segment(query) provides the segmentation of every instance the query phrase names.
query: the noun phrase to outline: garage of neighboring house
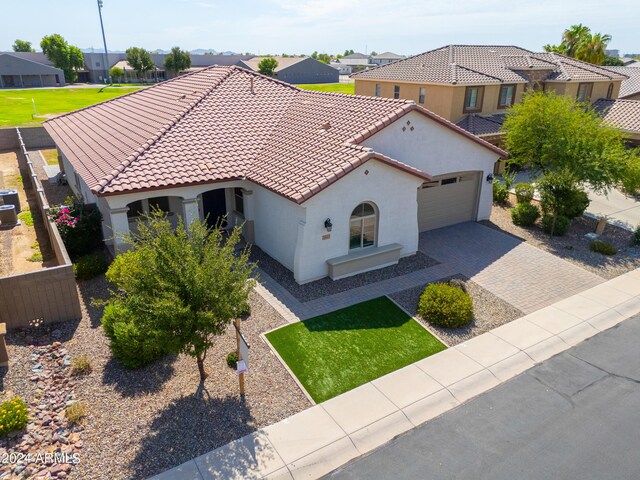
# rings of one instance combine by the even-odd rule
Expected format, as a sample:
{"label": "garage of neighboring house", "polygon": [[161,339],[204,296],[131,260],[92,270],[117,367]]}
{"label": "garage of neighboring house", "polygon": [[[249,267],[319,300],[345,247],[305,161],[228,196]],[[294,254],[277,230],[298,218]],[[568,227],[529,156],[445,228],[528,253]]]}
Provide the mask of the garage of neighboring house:
{"label": "garage of neighboring house", "polygon": [[420,232],[443,227],[467,221],[474,221],[477,217],[477,211],[481,172],[459,172],[433,177],[432,181],[423,183],[418,190],[418,224]]}

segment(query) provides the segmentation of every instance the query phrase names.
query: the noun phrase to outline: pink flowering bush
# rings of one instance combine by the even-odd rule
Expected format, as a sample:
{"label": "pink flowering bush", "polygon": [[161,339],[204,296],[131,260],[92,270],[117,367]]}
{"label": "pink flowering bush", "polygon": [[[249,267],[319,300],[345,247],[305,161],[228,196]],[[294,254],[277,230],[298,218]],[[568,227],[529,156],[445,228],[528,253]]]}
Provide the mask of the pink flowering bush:
{"label": "pink flowering bush", "polygon": [[60,233],[62,239],[68,251],[72,256],[88,254],[89,253],[102,246],[101,217],[100,212],[95,208],[74,202],[70,207],[65,205],[50,208],[49,215],[50,219],[55,223]]}

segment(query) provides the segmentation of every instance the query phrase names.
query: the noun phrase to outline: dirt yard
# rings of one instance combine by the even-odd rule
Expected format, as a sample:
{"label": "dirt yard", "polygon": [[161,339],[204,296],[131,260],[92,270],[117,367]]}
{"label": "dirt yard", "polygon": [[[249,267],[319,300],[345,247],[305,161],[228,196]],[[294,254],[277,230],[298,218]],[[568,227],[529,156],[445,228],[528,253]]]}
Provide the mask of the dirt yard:
{"label": "dirt yard", "polygon": [[5,276],[39,270],[45,267],[56,265],[49,244],[48,236],[36,202],[35,193],[28,184],[27,171],[19,168],[17,152],[12,151],[0,153],[0,189],[18,189],[22,212],[19,226],[0,226],[0,276]]}

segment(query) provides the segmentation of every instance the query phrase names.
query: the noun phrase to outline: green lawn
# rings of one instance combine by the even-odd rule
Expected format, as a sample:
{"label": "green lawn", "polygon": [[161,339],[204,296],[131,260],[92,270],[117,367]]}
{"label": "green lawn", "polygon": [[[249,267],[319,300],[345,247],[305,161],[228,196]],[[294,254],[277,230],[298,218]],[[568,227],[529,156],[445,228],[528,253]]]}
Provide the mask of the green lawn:
{"label": "green lawn", "polygon": [[443,344],[385,296],[304,321],[285,326],[265,335],[314,400],[318,403],[329,399],[379,377],[445,349]]}
{"label": "green lawn", "polygon": [[[65,113],[110,99],[139,89],[139,87],[110,87],[99,93],[100,88],[68,88],[46,89],[33,89],[0,91],[0,127],[31,125],[36,125],[56,114]],[[32,99],[34,98],[38,115],[35,119],[32,118],[33,110]]]}
{"label": "green lawn", "polygon": [[306,90],[312,90],[330,92],[335,92],[349,94],[354,94],[355,84],[353,83],[329,83],[325,84],[300,84],[296,85],[298,88]]}

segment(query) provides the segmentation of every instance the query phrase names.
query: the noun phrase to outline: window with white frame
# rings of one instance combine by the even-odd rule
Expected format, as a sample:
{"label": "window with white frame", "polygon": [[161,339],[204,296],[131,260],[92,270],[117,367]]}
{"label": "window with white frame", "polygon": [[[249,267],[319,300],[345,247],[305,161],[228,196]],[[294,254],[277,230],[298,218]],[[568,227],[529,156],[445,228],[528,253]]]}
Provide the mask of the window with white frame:
{"label": "window with white frame", "polygon": [[501,85],[498,103],[498,108],[506,108],[513,105],[514,101],[516,85]]}
{"label": "window with white frame", "polygon": [[426,88],[424,87],[420,87],[419,90],[419,96],[418,101],[420,104],[424,104],[425,103],[426,93]]}
{"label": "window with white frame", "polygon": [[349,233],[350,237],[349,249],[359,249],[374,246],[377,226],[377,214],[375,206],[367,201],[357,206],[353,211],[350,218],[350,229]]}

